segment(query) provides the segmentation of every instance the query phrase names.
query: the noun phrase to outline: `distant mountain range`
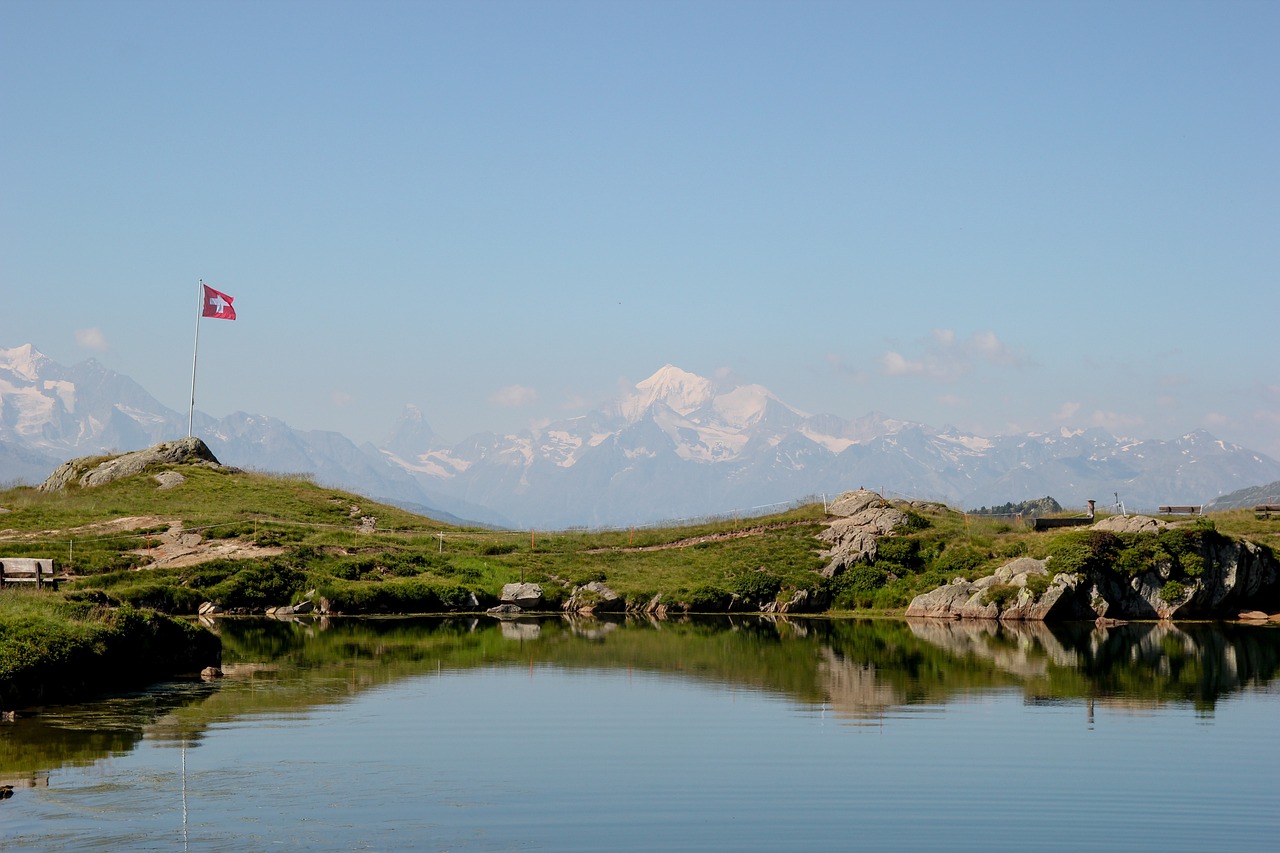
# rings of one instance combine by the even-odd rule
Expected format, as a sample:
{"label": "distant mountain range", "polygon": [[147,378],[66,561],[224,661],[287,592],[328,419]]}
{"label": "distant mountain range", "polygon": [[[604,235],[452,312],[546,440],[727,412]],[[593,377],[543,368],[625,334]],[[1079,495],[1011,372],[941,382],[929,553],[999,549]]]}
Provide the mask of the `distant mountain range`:
{"label": "distant mountain range", "polygon": [[1234,492],[1216,497],[1203,506],[1206,511],[1237,509],[1246,509],[1266,504],[1273,505],[1280,503],[1280,480],[1263,485],[1243,488]]}
{"label": "distant mountain range", "polygon": [[[1001,504],[1050,494],[1066,506],[1081,506],[1090,498],[1107,507],[1117,492],[1129,510],[1202,502],[1256,484],[1280,480],[1280,462],[1198,430],[1173,441],[1121,439],[1099,429],[987,437],[870,414],[855,420],[799,412],[759,385],[720,386],[668,364],[611,405],[581,416],[514,434],[480,433],[453,445],[438,439],[421,412],[410,405],[381,446],[357,445],[337,432],[296,430],[276,418],[238,413],[217,420],[197,413],[196,432],[225,463],[259,470],[314,473],[318,481],[403,505],[447,521],[461,518],[512,527],[622,526],[717,514],[753,514],[796,499],[863,487],[966,507]],[[134,381],[90,361],[64,368],[28,345],[0,351],[0,481],[40,482],[59,463],[77,455],[136,449],[186,434],[186,417],[164,407]]]}

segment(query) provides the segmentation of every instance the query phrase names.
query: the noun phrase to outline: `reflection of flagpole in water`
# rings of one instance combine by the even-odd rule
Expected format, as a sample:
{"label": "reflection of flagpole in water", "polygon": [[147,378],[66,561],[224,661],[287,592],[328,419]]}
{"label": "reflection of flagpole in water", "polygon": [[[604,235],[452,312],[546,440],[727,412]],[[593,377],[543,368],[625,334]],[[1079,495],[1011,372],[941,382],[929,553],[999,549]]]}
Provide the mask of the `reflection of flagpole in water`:
{"label": "reflection of flagpole in water", "polygon": [[183,846],[185,852],[188,848],[188,821],[186,791],[186,744],[184,738],[182,742],[181,756],[182,764],[182,824]]}

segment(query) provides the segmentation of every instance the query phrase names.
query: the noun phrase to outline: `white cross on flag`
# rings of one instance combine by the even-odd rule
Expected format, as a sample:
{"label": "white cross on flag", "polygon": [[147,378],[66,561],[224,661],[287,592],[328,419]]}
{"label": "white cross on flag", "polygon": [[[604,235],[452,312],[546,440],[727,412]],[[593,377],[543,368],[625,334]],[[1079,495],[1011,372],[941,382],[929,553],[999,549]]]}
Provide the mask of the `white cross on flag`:
{"label": "white cross on flag", "polygon": [[204,298],[203,302],[202,317],[231,320],[236,320],[236,313],[232,305],[234,298],[218,291],[206,285],[202,285]]}

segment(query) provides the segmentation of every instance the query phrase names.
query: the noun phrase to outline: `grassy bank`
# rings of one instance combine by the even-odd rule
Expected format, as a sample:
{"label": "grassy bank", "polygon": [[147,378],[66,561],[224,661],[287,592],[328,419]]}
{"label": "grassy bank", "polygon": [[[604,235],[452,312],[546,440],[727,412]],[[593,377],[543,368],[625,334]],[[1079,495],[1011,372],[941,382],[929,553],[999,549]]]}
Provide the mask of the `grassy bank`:
{"label": "grassy bank", "polygon": [[475,610],[495,604],[504,584],[521,580],[542,584],[548,609],[557,609],[575,588],[596,580],[607,584],[634,610],[656,599],[676,611],[715,612],[769,609],[804,592],[829,611],[886,613],[905,607],[914,596],[958,577],[976,578],[1017,556],[1052,557],[1064,568],[1109,560],[1133,575],[1170,559],[1177,577],[1192,577],[1199,568],[1189,554],[1200,536],[1227,534],[1248,537],[1274,548],[1280,545],[1280,525],[1239,511],[1192,523],[1175,534],[1096,535],[1078,530],[1034,533],[1016,520],[968,516],[937,504],[912,507],[910,528],[880,542],[874,562],[859,564],[831,579],[821,577],[818,535],[827,520],[822,505],[810,504],[758,519],[727,518],[698,525],[603,531],[499,531],[451,526],[298,477],[280,477],[186,466],[164,466],[181,471],[187,480],[176,488],[160,490],[150,471],[93,489],[71,488],[52,495],[21,487],[0,493],[0,556],[53,556],[76,577],[70,588],[116,603],[190,615],[206,600],[231,611],[254,612],[312,597],[343,613],[421,613]]}
{"label": "grassy bank", "polygon": [[126,607],[106,607],[88,600],[32,590],[7,588],[0,592],[0,708],[7,710],[38,704],[75,701],[106,690],[125,689],[178,674],[199,672],[203,667],[218,664],[221,646],[217,638],[199,627],[158,613]]}

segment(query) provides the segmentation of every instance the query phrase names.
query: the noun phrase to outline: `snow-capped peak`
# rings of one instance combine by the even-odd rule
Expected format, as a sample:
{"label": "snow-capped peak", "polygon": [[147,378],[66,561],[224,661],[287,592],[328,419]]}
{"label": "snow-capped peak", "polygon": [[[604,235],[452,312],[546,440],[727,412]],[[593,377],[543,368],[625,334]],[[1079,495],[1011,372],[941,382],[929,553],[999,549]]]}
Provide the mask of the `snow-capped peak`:
{"label": "snow-capped peak", "polygon": [[621,413],[629,420],[635,420],[656,403],[662,402],[680,415],[686,415],[700,408],[712,399],[714,394],[713,384],[710,380],[682,370],[672,365],[668,364],[635,386],[637,393],[623,400],[620,405]]}
{"label": "snow-capped peak", "polygon": [[763,416],[770,401],[779,402],[775,396],[762,386],[753,384],[740,386],[726,393],[715,397],[713,407],[716,413],[726,424],[738,427],[746,427],[759,421]]}
{"label": "snow-capped peak", "polygon": [[39,377],[41,367],[48,362],[47,358],[29,343],[15,348],[0,348],[0,368],[7,369],[16,375],[29,381],[36,381]]}

